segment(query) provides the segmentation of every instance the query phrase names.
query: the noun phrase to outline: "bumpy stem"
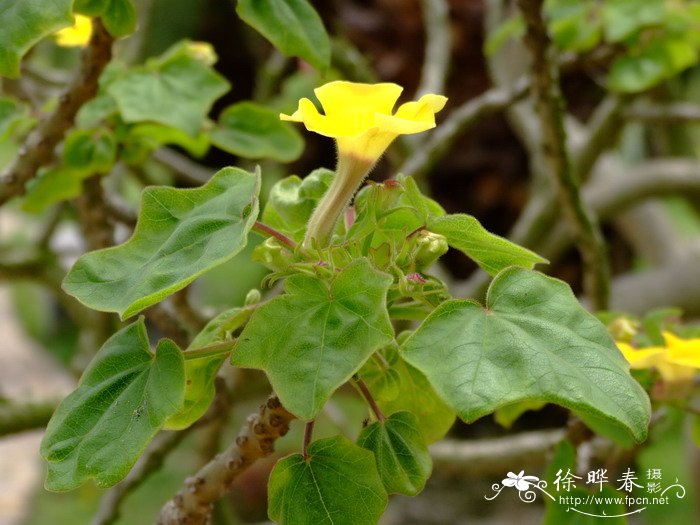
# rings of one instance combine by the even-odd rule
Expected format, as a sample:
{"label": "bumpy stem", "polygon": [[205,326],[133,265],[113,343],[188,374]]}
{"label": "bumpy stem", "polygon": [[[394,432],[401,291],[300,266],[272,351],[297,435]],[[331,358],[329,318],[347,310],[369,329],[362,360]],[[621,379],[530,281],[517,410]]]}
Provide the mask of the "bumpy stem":
{"label": "bumpy stem", "polygon": [[258,459],[269,456],[274,450],[275,441],[286,434],[289,429],[289,424],[294,416],[284,409],[277,397],[273,395],[267,401],[256,413],[249,416],[235,442],[198,471],[193,477],[187,478],[184,488],[162,508],[157,521],[158,525],[205,525],[210,523],[210,515],[214,502],[226,492],[237,477]]}
{"label": "bumpy stem", "polygon": [[353,196],[372,167],[374,161],[348,155],[340,155],[335,177],[326,193],[314,211],[309,221],[303,244],[304,248],[310,248],[314,239],[320,247],[324,247],[328,245],[331,235],[340,216],[345,210]]}

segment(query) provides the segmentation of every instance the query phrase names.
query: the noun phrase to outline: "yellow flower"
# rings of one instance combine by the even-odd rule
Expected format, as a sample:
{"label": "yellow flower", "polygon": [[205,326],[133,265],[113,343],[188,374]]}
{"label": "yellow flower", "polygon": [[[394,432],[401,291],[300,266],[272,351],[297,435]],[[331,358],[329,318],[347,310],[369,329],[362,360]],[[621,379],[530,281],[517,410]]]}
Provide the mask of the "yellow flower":
{"label": "yellow flower", "polygon": [[638,369],[654,368],[658,370],[663,380],[669,383],[687,381],[694,377],[696,369],[700,369],[700,339],[682,339],[669,332],[663,332],[665,346],[649,347],[637,349],[626,343],[616,342],[623,355],[630,364],[631,368]]}
{"label": "yellow flower", "polygon": [[92,22],[90,18],[80,15],[76,15],[74,21],[74,25],[60,30],[54,34],[57,45],[65,47],[83,47],[89,42],[92,32]]}
{"label": "yellow flower", "polygon": [[435,127],[435,114],[443,108],[447,100],[443,95],[426,94],[417,101],[402,104],[393,115],[392,110],[403,89],[400,85],[390,83],[368,84],[343,81],[333,81],[318,88],[314,91],[326,114],[320,114],[311,100],[304,98],[300,99],[297,111],[291,115],[281,114],[280,119],[285,120],[303,122],[308,130],[336,139],[340,156],[351,155],[374,163],[398,135],[419,133]]}
{"label": "yellow flower", "polygon": [[312,101],[304,97],[299,101],[298,108],[292,115],[280,114],[282,120],[302,122],[308,130],[336,139],[338,151],[338,164],[335,177],[328,191],[310,218],[303,244],[308,249],[315,241],[320,247],[327,244],[337,221],[368,173],[397,135],[418,133],[435,127],[435,114],[443,108],[447,100],[443,95],[426,94],[417,101],[402,104],[394,114],[393,109],[403,89],[400,85],[390,83],[368,84],[343,81],[334,81],[317,88],[315,93],[323,108],[324,114],[319,113]]}

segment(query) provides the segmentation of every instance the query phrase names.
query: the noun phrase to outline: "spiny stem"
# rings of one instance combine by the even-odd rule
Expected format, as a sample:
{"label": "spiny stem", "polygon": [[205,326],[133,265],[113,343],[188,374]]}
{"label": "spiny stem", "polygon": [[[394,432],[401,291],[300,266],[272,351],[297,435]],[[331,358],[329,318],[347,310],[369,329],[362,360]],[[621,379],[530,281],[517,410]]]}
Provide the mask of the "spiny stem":
{"label": "spiny stem", "polygon": [[312,439],[315,420],[313,420],[307,423],[306,423],[303,441],[302,452],[304,458],[307,459],[309,458],[308,449]]}
{"label": "spiny stem", "polygon": [[275,238],[283,244],[292,250],[295,250],[297,245],[294,241],[282,233],[271,227],[261,222],[257,221],[254,224],[253,229],[259,233]]}
{"label": "spiny stem", "polygon": [[380,422],[384,422],[386,418],[377,404],[367,386],[365,382],[360,378],[356,376],[355,380],[360,391],[368,403],[373,412],[377,418]]}

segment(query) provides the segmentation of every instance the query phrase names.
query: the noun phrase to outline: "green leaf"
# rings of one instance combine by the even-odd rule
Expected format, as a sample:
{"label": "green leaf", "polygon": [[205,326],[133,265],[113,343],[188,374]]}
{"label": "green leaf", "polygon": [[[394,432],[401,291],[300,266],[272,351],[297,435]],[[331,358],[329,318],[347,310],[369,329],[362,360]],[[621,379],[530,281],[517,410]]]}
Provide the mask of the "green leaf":
{"label": "green leaf", "polygon": [[181,129],[193,137],[198,134],[215,100],[228,91],[229,83],[220,75],[213,70],[207,57],[202,57],[192,43],[184,43],[173,47],[161,57],[151,60],[144,66],[134,68],[125,72],[107,86],[107,92],[115,99],[123,119],[129,123],[150,121]]}
{"label": "green leaf", "polygon": [[379,473],[387,493],[397,493],[414,496],[421,492],[432,470],[432,461],[424,438],[420,430],[416,416],[409,412],[399,412],[392,415],[383,422],[376,421],[363,430],[358,438],[358,444],[374,453]]}
{"label": "green leaf", "polygon": [[[392,367],[383,374],[371,370],[378,367],[374,361],[369,361],[362,371],[361,376],[367,383],[369,388],[382,411],[386,414],[392,414],[401,411],[408,411],[417,416],[418,425],[427,442],[432,443],[438,441],[444,437],[452,426],[455,420],[455,411],[446,404],[437,394],[424,375],[415,368],[407,363],[399,356],[389,359]],[[386,374],[392,375],[389,379],[383,379]],[[394,378],[394,374],[398,375],[398,379]]]}
{"label": "green leaf", "polygon": [[433,217],[429,219],[427,226],[429,231],[445,236],[449,245],[459,250],[472,259],[484,270],[491,275],[494,275],[504,268],[514,265],[530,268],[539,263],[546,263],[547,260],[534,253],[484,229],[477,219],[469,215],[463,214],[454,214],[441,217]]}
{"label": "green leaf", "polygon": [[644,91],[664,80],[672,77],[697,62],[699,53],[690,40],[674,37],[658,38],[650,41],[630,55],[619,57],[612,65],[608,77],[608,84],[611,90],[629,93],[634,93]]}
{"label": "green leaf", "polygon": [[71,14],[72,0],[0,0],[0,75],[14,78],[18,77],[21,58],[33,45],[46,36],[73,23],[73,19]]}
{"label": "green leaf", "polygon": [[195,157],[200,158],[206,154],[210,146],[208,134],[200,131],[195,137],[191,136],[179,129],[154,123],[145,123],[132,126],[128,131],[123,141],[122,159],[132,165],[141,164],[151,152],[166,144],[179,146]]}
{"label": "green leaf", "polygon": [[88,175],[109,172],[116,161],[117,149],[116,140],[113,133],[107,128],[85,130],[77,130],[70,133],[66,139],[63,147],[62,158],[63,162],[67,168]]}
{"label": "green leaf", "polygon": [[261,33],[266,38],[278,49],[287,56],[297,56],[302,58],[318,69],[325,70],[330,66],[330,40],[319,15],[307,0],[239,0],[237,6],[237,12],[241,19]]}
{"label": "green leaf", "polygon": [[49,423],[41,445],[41,454],[50,463],[45,487],[50,490],[71,490],[92,477],[101,488],[113,485],[125,476],[153,437],[162,427],[166,419],[181,407],[185,383],[182,352],[175,344],[168,340],[160,340],[154,357],[149,348],[148,339],[143,318],[115,334],[105,343],[81,378],[78,388],[61,403]]}
{"label": "green leaf", "polygon": [[546,404],[546,402],[535,400],[527,399],[503,406],[497,409],[494,413],[494,419],[498,424],[507,429],[510,429],[515,421],[527,411],[537,411],[543,408]]}
{"label": "green leaf", "polygon": [[77,13],[87,16],[93,17],[98,16],[103,12],[111,0],[75,0],[73,10]]}
{"label": "green leaf", "polygon": [[629,373],[629,367],[602,324],[581,307],[567,284],[537,272],[515,267],[504,270],[496,277],[489,288],[486,308],[472,301],[456,300],[445,302],[433,312],[404,344],[402,354],[404,359],[423,372],[441,397],[468,423],[505,405],[527,399],[536,399],[559,404],[581,414],[588,414],[606,421],[640,441],[644,440],[650,415],[648,396]]}
{"label": "green leaf", "polygon": [[27,212],[32,213],[37,213],[41,212],[53,204],[79,196],[82,192],[82,181],[91,174],[62,167],[60,168],[51,168],[41,171],[38,177],[30,182],[25,196],[22,203],[22,209]]}
{"label": "green leaf", "polygon": [[28,117],[28,109],[24,104],[14,99],[7,97],[0,97],[0,142],[2,142],[11,136],[11,135],[18,125]]}
{"label": "green leaf", "polygon": [[376,350],[392,339],[393,329],[385,306],[388,289],[392,282],[391,276],[375,270],[365,258],[357,260],[335,275],[328,283],[312,276],[297,274],[288,278],[285,284],[286,294],[275,298],[257,309],[241,334],[232,354],[232,364],[239,366],[264,370],[285,408],[301,419],[310,420],[314,418],[336,389],[346,382]]}
{"label": "green leaf", "polygon": [[603,23],[606,40],[612,43],[620,42],[626,39],[644,27],[660,24],[663,20],[665,11],[665,0],[606,0],[602,6]]}
{"label": "green leaf", "polygon": [[76,0],[73,8],[75,12],[91,17],[101,17],[106,28],[113,36],[118,37],[127,35],[135,31],[137,23],[137,15],[132,0]]}
{"label": "green leaf", "polygon": [[268,158],[284,162],[290,162],[297,159],[302,154],[304,141],[294,127],[280,120],[277,112],[253,102],[240,102],[226,108],[220,116],[217,127],[210,131],[211,142],[224,151],[243,157],[253,159]]}
{"label": "green leaf", "polygon": [[101,16],[106,29],[115,37],[119,37],[128,35],[132,33],[136,30],[137,22],[137,14],[134,6],[132,0],[110,0],[107,5]]}
{"label": "green leaf", "polygon": [[[182,408],[168,419],[165,425],[166,429],[180,430],[188,427],[204,415],[215,396],[215,379],[218,371],[225,360],[226,355],[185,360],[185,368],[186,384]],[[238,308],[233,308],[223,312],[212,319],[192,341],[186,351],[203,347],[210,344],[225,341],[228,337],[228,333],[236,330],[246,322],[252,313],[252,309]]]}
{"label": "green leaf", "polygon": [[284,178],[275,184],[272,188],[262,215],[264,223],[288,235],[296,241],[301,241],[305,233],[307,223],[317,204],[326,192],[334,176],[334,172],[323,167],[315,170],[303,179],[295,175]]}
{"label": "green leaf", "polygon": [[484,44],[484,52],[488,57],[492,56],[501,49],[505,42],[512,38],[521,38],[525,31],[525,24],[522,15],[518,14],[507,19],[502,22],[489,32]]}
{"label": "green leaf", "polygon": [[308,459],[298,453],[279,460],[272,471],[268,486],[268,511],[270,519],[283,525],[317,525],[322,524],[345,525],[376,525],[384,510],[388,499],[377,470],[373,454],[341,436],[337,436],[312,442],[308,450]]}
{"label": "green leaf", "polygon": [[587,51],[599,44],[602,34],[601,22],[598,13],[598,5],[577,0],[561,0],[550,4],[547,10],[549,21],[549,27],[554,43],[561,49],[580,52]]}
{"label": "green leaf", "polygon": [[119,313],[123,319],[129,317],[185,287],[197,277],[212,268],[229,260],[245,247],[248,233],[257,218],[260,176],[235,168],[225,168],[214,175],[209,182],[200,188],[190,189],[176,189],[169,187],[152,187],[144,190],[138,222],[132,238],[122,245],[86,254],[79,259],[65,278],[63,285],[64,290],[92,309]]}

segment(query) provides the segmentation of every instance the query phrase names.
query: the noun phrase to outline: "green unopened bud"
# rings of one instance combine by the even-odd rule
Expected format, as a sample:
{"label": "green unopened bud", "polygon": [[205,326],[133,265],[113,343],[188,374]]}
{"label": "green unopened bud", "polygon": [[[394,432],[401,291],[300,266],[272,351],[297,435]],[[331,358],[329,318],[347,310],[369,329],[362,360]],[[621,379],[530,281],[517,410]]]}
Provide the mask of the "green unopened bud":
{"label": "green unopened bud", "polygon": [[252,256],[252,260],[259,262],[271,270],[277,272],[284,271],[293,261],[293,254],[279,243],[275,238],[270,237],[254,249]]}
{"label": "green unopened bud", "polygon": [[448,246],[447,239],[442,235],[431,232],[426,230],[422,230],[417,234],[416,243],[415,261],[417,269],[423,269],[427,268],[448,251]]}
{"label": "green unopened bud", "polygon": [[247,294],[245,299],[244,306],[251,306],[256,304],[260,302],[262,297],[261,292],[257,289],[251,289]]}

